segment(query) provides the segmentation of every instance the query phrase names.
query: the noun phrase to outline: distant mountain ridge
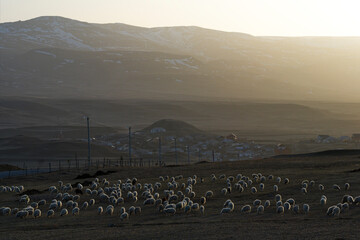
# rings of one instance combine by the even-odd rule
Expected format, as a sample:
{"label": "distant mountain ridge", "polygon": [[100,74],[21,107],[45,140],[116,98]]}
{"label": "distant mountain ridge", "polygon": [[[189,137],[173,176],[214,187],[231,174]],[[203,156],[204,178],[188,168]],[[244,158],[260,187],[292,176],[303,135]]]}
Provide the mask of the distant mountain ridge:
{"label": "distant mountain ridge", "polygon": [[15,96],[65,97],[139,98],[169,98],[192,99],[200,97],[255,99],[271,99],[355,101],[360,100],[358,94],[360,87],[358,81],[360,57],[360,38],[307,37],[297,38],[275,37],[257,37],[242,33],[225,32],[191,26],[187,27],[172,27],[144,28],[119,23],[109,24],[93,24],[60,17],[45,16],[25,21],[0,24],[0,94]]}

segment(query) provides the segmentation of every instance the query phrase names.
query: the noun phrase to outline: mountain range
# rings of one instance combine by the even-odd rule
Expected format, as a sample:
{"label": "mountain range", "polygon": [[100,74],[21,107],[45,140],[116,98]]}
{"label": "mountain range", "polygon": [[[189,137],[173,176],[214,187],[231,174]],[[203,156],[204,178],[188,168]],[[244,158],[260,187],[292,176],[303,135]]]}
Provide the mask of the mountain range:
{"label": "mountain range", "polygon": [[360,101],[358,93],[360,89],[358,78],[360,71],[360,37],[270,37],[252,36],[248,34],[218,31],[193,26],[146,28],[117,23],[111,24],[97,24],[82,22],[61,17],[46,16],[29,20],[0,24],[0,96],[24,96],[54,98],[92,98],[121,99],[125,98],[190,99],[214,98],[219,99],[266,99],[297,100]]}

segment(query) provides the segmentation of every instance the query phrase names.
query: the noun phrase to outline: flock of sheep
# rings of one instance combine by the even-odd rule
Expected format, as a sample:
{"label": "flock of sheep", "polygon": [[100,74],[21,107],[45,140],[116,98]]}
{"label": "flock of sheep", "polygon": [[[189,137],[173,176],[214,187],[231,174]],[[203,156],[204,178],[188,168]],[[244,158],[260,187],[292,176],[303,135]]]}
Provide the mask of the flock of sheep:
{"label": "flock of sheep", "polygon": [[[265,176],[260,173],[247,176],[239,174],[234,177],[223,174],[218,177],[213,173],[208,181],[213,182],[221,182],[225,187],[216,191],[209,190],[198,196],[194,189],[197,184],[201,184],[206,180],[195,175],[187,178],[180,175],[172,177],[166,176],[160,176],[158,181],[154,183],[140,183],[137,178],[121,180],[111,183],[105,178],[101,180],[95,178],[87,187],[79,183],[74,186],[70,183],[65,184],[60,180],[57,186],[50,186],[46,198],[38,201],[32,201],[29,195],[23,194],[24,186],[0,186],[0,193],[15,193],[20,196],[18,202],[18,207],[0,207],[0,215],[5,216],[13,215],[17,218],[38,218],[43,216],[42,212],[46,212],[46,217],[65,216],[71,214],[75,216],[85,211],[92,211],[99,215],[112,215],[117,214],[122,221],[128,220],[131,215],[140,215],[143,208],[155,208],[160,214],[173,215],[181,213],[192,213],[204,215],[206,203],[213,198],[226,198],[236,192],[240,194],[246,191],[250,192],[254,198],[253,203],[240,206],[240,213],[251,213],[264,214],[265,211],[274,211],[278,214],[284,214],[291,211],[295,214],[308,214],[311,208],[308,203],[298,204],[294,198],[283,199],[279,192],[280,184],[286,185],[290,183],[289,178],[274,177],[273,175]],[[345,194],[338,204],[328,207],[326,214],[330,216],[338,216],[342,213],[360,204],[360,196],[355,197]],[[235,209],[235,204],[231,199],[227,199],[223,205],[218,207],[221,215],[234,213]],[[309,188],[317,189],[314,181],[303,180],[298,189],[303,194],[308,194]],[[256,198],[257,193],[264,191],[267,184],[276,197],[264,200]],[[327,203],[327,197],[323,194],[317,204],[325,207]],[[336,184],[332,186],[334,191],[342,191],[341,187]],[[320,183],[317,191],[322,192],[326,188]],[[346,183],[343,190],[348,192],[350,184]],[[127,210],[124,206],[125,202],[131,205]]]}

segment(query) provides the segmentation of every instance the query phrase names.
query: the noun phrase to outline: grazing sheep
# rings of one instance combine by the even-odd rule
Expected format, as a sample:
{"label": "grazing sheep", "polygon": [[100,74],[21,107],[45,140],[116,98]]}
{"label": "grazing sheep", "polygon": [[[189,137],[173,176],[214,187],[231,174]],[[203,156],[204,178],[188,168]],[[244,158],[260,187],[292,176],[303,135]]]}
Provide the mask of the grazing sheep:
{"label": "grazing sheep", "polygon": [[358,205],[360,202],[360,196],[358,196],[354,198],[354,202],[352,202],[356,205]]}
{"label": "grazing sheep", "polygon": [[233,211],[229,208],[223,208],[220,212],[221,215],[224,214],[232,212]]}
{"label": "grazing sheep", "polygon": [[23,219],[27,217],[28,215],[28,211],[22,210],[16,213],[16,218],[20,218]]}
{"label": "grazing sheep", "polygon": [[344,185],[345,190],[349,190],[350,188],[350,184],[349,183],[345,183],[345,187]]}
{"label": "grazing sheep", "polygon": [[284,212],[284,207],[282,206],[278,206],[276,210],[277,213],[279,214],[283,214]]}
{"label": "grazing sheep", "polygon": [[125,207],[121,207],[120,209],[120,213],[119,211],[120,215],[125,212],[126,212],[126,211]]}
{"label": "grazing sheep", "polygon": [[38,206],[42,206],[46,204],[46,200],[44,199],[43,199],[38,202]]}
{"label": "grazing sheep", "polygon": [[201,197],[200,200],[200,202],[203,206],[206,202],[206,198],[205,197]]}
{"label": "grazing sheep", "polygon": [[282,200],[282,196],[280,194],[276,194],[275,197],[276,202],[281,201]]}
{"label": "grazing sheep", "polygon": [[143,204],[144,205],[154,205],[155,203],[155,199],[153,198],[149,198],[145,200]]}
{"label": "grazing sheep", "polygon": [[281,206],[283,205],[282,201],[277,201],[276,204],[277,208],[279,206]]}
{"label": "grazing sheep", "polygon": [[291,208],[291,206],[289,202],[285,202],[284,205],[284,211],[289,211]]}
{"label": "grazing sheep", "polygon": [[106,214],[111,215],[113,214],[114,210],[114,206],[110,205],[108,205],[105,211]]}
{"label": "grazing sheep", "polygon": [[298,214],[300,209],[299,210],[299,205],[294,205],[293,210],[294,213]]}
{"label": "grazing sheep", "polygon": [[83,210],[87,209],[89,205],[88,202],[85,201],[82,206],[81,209]]}
{"label": "grazing sheep", "polygon": [[95,199],[90,199],[89,202],[89,206],[94,206],[96,202]]}
{"label": "grazing sheep", "polygon": [[55,213],[54,210],[50,209],[47,213],[47,217],[49,218],[54,217]]}
{"label": "grazing sheep", "polygon": [[307,194],[307,188],[303,187],[301,190],[301,191],[303,194]]}
{"label": "grazing sheep", "polygon": [[334,208],[338,207],[334,205],[332,206],[330,206],[327,210],[326,214],[329,216],[332,216],[333,214],[333,212]]}
{"label": "grazing sheep", "polygon": [[270,207],[270,200],[266,200],[264,204],[265,209],[266,208]]}
{"label": "grazing sheep", "polygon": [[1,215],[6,216],[11,214],[11,209],[9,207],[6,207],[2,208],[2,210]]}
{"label": "grazing sheep", "polygon": [[226,195],[228,193],[227,188],[223,188],[221,191],[222,195]]}
{"label": "grazing sheep", "polygon": [[273,186],[274,192],[278,192],[278,186],[276,185]]}
{"label": "grazing sheep", "polygon": [[137,207],[136,207],[134,212],[135,214],[136,215],[141,214],[141,207],[139,206]]}
{"label": "grazing sheep", "polygon": [[333,209],[332,214],[332,216],[337,216],[337,218],[340,214],[341,210],[339,207],[335,206]]}
{"label": "grazing sheep", "polygon": [[13,215],[17,214],[18,211],[19,213],[19,209],[18,208],[14,208],[12,209],[11,210],[11,215]]}
{"label": "grazing sheep", "polygon": [[273,180],[274,176],[273,175],[269,175],[268,178],[268,180]]}
{"label": "grazing sheep", "polygon": [[277,177],[276,180],[276,182],[281,183],[281,177]]}
{"label": "grazing sheep", "polygon": [[195,198],[196,195],[194,191],[191,191],[190,196],[190,198]]}
{"label": "grazing sheep", "polygon": [[265,186],[263,183],[260,183],[259,187],[260,191],[263,191]]}
{"label": "grazing sheep", "polygon": [[121,214],[120,217],[121,221],[123,221],[129,219],[129,214],[126,212],[125,212]]}
{"label": "grazing sheep", "polygon": [[258,190],[254,187],[251,187],[251,193],[255,194],[257,191]]}
{"label": "grazing sheep", "polygon": [[169,207],[171,208],[166,208],[163,210],[166,214],[170,214],[175,215],[176,211],[176,210],[177,209],[173,208]]}
{"label": "grazing sheep", "polygon": [[303,210],[305,214],[308,214],[310,210],[310,206],[307,204],[303,204]]}
{"label": "grazing sheep", "polygon": [[72,211],[72,215],[79,215],[80,211],[81,210],[77,207],[75,207]]}
{"label": "grazing sheep", "polygon": [[200,212],[203,216],[204,214],[205,208],[202,204],[200,207]]}
{"label": "grazing sheep", "polygon": [[251,206],[249,205],[245,205],[241,208],[241,212],[244,213],[250,213],[251,211]]}
{"label": "grazing sheep", "polygon": [[345,210],[349,209],[349,205],[346,201],[346,203],[343,203],[341,206],[341,212],[345,212]]}
{"label": "grazing sheep", "polygon": [[284,180],[284,184],[288,184],[290,182],[288,178],[285,178]]}
{"label": "grazing sheep", "polygon": [[319,190],[322,191],[324,190],[324,186],[321,184],[319,184]]}
{"label": "grazing sheep", "polygon": [[324,206],[325,205],[326,205],[327,200],[326,196],[325,199],[323,196],[320,200],[320,205]]}
{"label": "grazing sheep", "polygon": [[295,203],[295,200],[292,198],[290,198],[285,201],[288,202],[292,207]]}
{"label": "grazing sheep", "polygon": [[33,214],[34,218],[38,218],[41,217],[41,210],[40,209],[36,209],[34,212],[34,216]]}
{"label": "grazing sheep", "polygon": [[261,205],[262,201],[260,199],[256,199],[255,201],[254,199],[253,205],[256,206]]}
{"label": "grazing sheep", "polygon": [[68,215],[68,210],[64,208],[63,208],[60,213],[60,216],[64,216]]}
{"label": "grazing sheep", "polygon": [[129,211],[129,215],[131,215],[135,213],[135,207],[133,206],[131,206],[128,211]]}
{"label": "grazing sheep", "polygon": [[200,207],[198,203],[194,203],[191,208],[191,212],[192,211],[196,212],[199,211]]}
{"label": "grazing sheep", "polygon": [[353,197],[349,195],[347,201],[349,204],[353,204],[355,201]]}
{"label": "grazing sheep", "polygon": [[263,214],[264,212],[264,206],[263,205],[259,205],[257,209],[257,214]]}
{"label": "grazing sheep", "polygon": [[341,189],[339,185],[335,184],[333,185],[333,189],[340,191]]}
{"label": "grazing sheep", "polygon": [[191,210],[191,208],[188,204],[186,207],[185,205],[184,212],[185,213],[189,213]]}

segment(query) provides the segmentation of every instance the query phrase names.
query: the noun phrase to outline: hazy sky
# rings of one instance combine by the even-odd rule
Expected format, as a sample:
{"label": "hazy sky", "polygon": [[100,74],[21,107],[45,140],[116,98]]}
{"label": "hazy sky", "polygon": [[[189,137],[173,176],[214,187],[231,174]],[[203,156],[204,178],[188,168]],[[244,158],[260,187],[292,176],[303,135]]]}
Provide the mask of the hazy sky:
{"label": "hazy sky", "polygon": [[94,23],[108,23],[119,22],[128,24],[148,27],[190,25],[194,25],[214,29],[248,33],[254,35],[303,36],[360,36],[360,0],[126,0],[0,0],[0,22],[5,22],[30,19],[35,17],[47,15],[56,15]]}

